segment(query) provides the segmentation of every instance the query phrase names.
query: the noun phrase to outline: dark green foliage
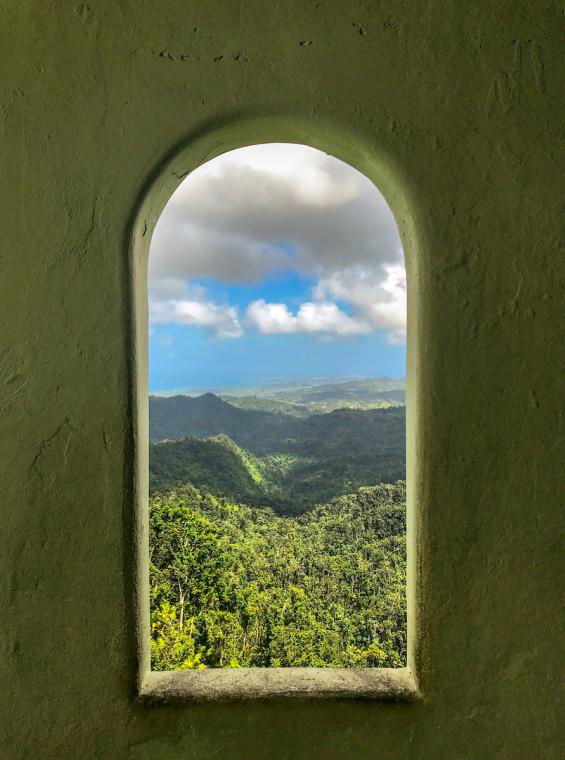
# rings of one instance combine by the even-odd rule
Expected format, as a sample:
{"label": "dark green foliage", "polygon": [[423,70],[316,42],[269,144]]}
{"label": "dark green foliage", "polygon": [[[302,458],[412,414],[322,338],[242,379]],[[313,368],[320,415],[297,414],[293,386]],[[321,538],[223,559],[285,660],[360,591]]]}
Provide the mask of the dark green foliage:
{"label": "dark green foliage", "polygon": [[[341,494],[351,492],[362,486],[403,479],[405,471],[405,415],[403,407],[368,410],[341,409],[327,414],[316,414],[302,420],[279,414],[236,409],[210,394],[199,398],[175,397],[158,401],[171,403],[178,413],[176,424],[180,428],[181,423],[203,435],[211,434],[223,426],[231,429],[224,431],[248,451],[244,451],[226,436],[198,440],[194,438],[152,444],[150,451],[150,483],[152,492],[188,482],[208,488],[216,493],[257,506],[270,506],[280,513],[297,514]],[[159,404],[150,411],[163,424]]]}
{"label": "dark green foliage", "polygon": [[191,483],[197,487],[205,486],[216,493],[228,495],[233,499],[256,503],[264,503],[264,491],[260,486],[262,478],[251,455],[240,448],[226,435],[218,435],[207,439],[188,438],[151,444],[150,451],[150,492],[167,490],[179,483]]}
{"label": "dark green foliage", "polygon": [[[230,399],[233,403],[228,403],[210,392],[195,398],[189,396],[149,397],[149,428],[151,441],[173,440],[191,436],[202,438],[225,433],[240,446],[258,456],[292,451],[294,442],[302,443],[310,441],[317,445],[315,430],[331,435],[335,424],[343,430],[349,426],[350,432],[361,423],[361,435],[367,426],[367,432],[372,434],[376,425],[389,413],[404,426],[404,407],[360,409],[351,408],[323,409],[321,414],[313,414],[303,405],[304,413],[298,414],[299,405],[290,405],[286,402],[281,406],[278,399],[259,399],[256,405],[249,399]],[[343,405],[351,407],[352,402],[346,400]],[[240,404],[242,408],[233,406],[234,402]],[[389,393],[403,392],[393,390]]]}
{"label": "dark green foliage", "polygon": [[152,659],[155,670],[212,667],[281,667],[306,666],[335,667],[395,667],[405,665],[406,630],[405,615],[405,495],[404,483],[362,489],[294,518],[279,517],[271,511],[241,505],[188,485],[151,500],[151,554]]}
{"label": "dark green foliage", "polygon": [[304,421],[300,438],[286,444],[288,452],[298,457],[299,462],[282,482],[282,489],[287,501],[281,503],[280,511],[291,512],[304,511],[316,503],[326,501],[338,495],[353,491],[364,485],[374,485],[381,482],[393,482],[405,478],[405,410],[401,407],[377,410],[360,410],[342,409],[326,414],[315,415]]}

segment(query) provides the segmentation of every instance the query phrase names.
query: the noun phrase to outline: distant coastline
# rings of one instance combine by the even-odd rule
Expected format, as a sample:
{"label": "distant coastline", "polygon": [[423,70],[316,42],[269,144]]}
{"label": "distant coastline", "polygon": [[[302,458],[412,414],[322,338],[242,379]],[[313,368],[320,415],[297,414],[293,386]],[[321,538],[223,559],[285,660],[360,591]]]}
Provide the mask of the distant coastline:
{"label": "distant coastline", "polygon": [[405,389],[405,378],[394,378],[382,376],[344,376],[334,377],[306,378],[299,380],[259,382],[250,385],[186,387],[160,391],[149,390],[149,395],[156,397],[189,396],[196,397],[209,393],[221,396],[243,397],[247,396],[278,397],[322,386],[369,385],[376,391],[376,384],[383,385],[379,390],[397,390]]}

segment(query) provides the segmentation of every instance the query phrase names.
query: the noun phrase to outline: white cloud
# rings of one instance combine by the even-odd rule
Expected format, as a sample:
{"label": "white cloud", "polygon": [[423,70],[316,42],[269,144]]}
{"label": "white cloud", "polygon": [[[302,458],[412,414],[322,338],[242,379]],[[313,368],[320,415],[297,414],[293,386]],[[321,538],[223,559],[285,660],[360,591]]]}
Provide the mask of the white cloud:
{"label": "white cloud", "polygon": [[[348,335],[384,329],[393,341],[403,340],[405,332],[406,296],[402,250],[394,218],[384,198],[366,177],[339,160],[306,146],[271,144],[240,149],[223,155],[196,169],[177,189],[164,210],[153,233],[149,263],[150,318],[152,322],[176,322],[201,326],[217,337],[235,338],[244,334],[236,307],[213,303],[203,290],[190,285],[193,278],[215,278],[226,284],[256,284],[280,270],[289,270],[318,281],[311,298],[293,314],[285,304],[270,304],[260,300],[250,306],[244,323],[262,332],[305,332]],[[338,306],[340,302],[348,303],[347,313]]]}
{"label": "white cloud", "polygon": [[247,323],[253,326],[262,334],[289,333],[327,333],[339,336],[348,336],[368,333],[371,329],[371,325],[360,319],[353,318],[338,308],[335,303],[325,302],[308,302],[301,304],[296,314],[292,314],[285,303],[268,303],[261,299],[252,303],[248,308],[246,316]]}
{"label": "white cloud", "polygon": [[404,267],[399,265],[385,266],[385,276],[379,279],[372,270],[361,267],[351,267],[334,272],[329,276],[320,280],[314,291],[315,297],[322,300],[329,298],[348,302],[352,307],[355,315],[364,319],[376,330],[387,330],[391,342],[400,342],[405,339],[406,329],[406,275]]}
{"label": "white cloud", "polygon": [[223,339],[240,337],[243,333],[238,316],[238,311],[236,307],[219,305],[209,301],[204,301],[184,299],[176,300],[169,299],[162,301],[151,300],[149,304],[149,321],[154,324],[159,323],[164,324],[171,323],[191,325],[204,328],[216,337]]}

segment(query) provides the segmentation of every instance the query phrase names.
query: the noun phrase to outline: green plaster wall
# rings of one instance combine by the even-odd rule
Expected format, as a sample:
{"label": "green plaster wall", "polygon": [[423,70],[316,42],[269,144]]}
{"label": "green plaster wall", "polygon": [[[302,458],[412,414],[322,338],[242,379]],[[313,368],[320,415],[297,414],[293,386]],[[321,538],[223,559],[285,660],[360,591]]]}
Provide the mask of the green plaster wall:
{"label": "green plaster wall", "polygon": [[[301,1],[92,0],[88,3],[20,0],[0,4],[0,204],[2,224],[0,323],[0,579],[1,641],[0,758],[194,759],[553,760],[564,754],[557,688],[560,645],[557,599],[562,561],[557,542],[563,511],[563,301],[565,266],[563,246],[565,16],[562,2]],[[410,469],[412,537],[413,657],[423,697],[411,703],[299,702],[154,706],[135,702],[136,649],[133,605],[134,389],[140,385],[131,355],[130,233],[144,197],[156,207],[174,184],[171,173],[242,140],[285,138],[287,134],[336,151],[381,181],[405,236],[410,278]],[[237,120],[237,135],[210,142],[212,134]]]}

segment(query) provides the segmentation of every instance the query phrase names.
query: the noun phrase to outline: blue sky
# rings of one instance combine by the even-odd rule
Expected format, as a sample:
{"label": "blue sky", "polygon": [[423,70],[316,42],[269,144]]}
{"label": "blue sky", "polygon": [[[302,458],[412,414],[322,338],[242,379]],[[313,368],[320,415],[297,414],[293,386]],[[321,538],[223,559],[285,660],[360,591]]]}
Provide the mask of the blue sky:
{"label": "blue sky", "polygon": [[152,238],[149,265],[150,339],[149,387],[154,392],[188,388],[214,388],[325,377],[382,376],[403,377],[405,373],[405,276],[401,246],[393,216],[382,195],[362,174],[332,157],[303,145],[259,145],[228,153],[202,166],[183,181],[163,211]]}

